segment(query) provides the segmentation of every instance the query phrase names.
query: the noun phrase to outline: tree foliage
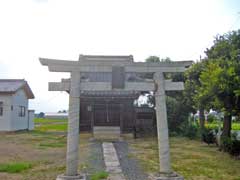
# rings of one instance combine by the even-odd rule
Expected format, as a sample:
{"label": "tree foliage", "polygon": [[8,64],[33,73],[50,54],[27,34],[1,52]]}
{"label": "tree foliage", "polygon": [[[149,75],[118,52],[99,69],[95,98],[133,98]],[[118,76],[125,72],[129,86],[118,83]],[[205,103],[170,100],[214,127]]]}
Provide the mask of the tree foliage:
{"label": "tree foliage", "polygon": [[150,56],[144,61],[147,62],[160,62],[160,58],[156,56]]}
{"label": "tree foliage", "polygon": [[209,100],[207,97],[209,96],[201,96],[199,92],[200,88],[202,85],[200,80],[200,76],[201,74],[204,70],[206,66],[206,61],[201,61],[194,63],[185,73],[185,88],[184,93],[183,91],[185,101],[187,106],[189,106],[189,111],[193,112],[191,113],[196,113],[198,109],[199,111],[200,128],[203,130],[204,128],[205,120],[204,113],[204,109],[208,108],[207,107],[207,104],[209,104]]}
{"label": "tree foliage", "polygon": [[207,58],[207,65],[203,72],[201,73],[200,77],[200,81],[201,85],[199,93],[199,97],[206,97],[210,98],[211,106],[214,108],[224,112],[224,123],[223,136],[230,136],[231,124],[231,119],[232,115],[237,115],[240,111],[239,107],[240,103],[240,71],[240,30],[238,30],[216,37],[214,44],[211,48],[206,50]]}

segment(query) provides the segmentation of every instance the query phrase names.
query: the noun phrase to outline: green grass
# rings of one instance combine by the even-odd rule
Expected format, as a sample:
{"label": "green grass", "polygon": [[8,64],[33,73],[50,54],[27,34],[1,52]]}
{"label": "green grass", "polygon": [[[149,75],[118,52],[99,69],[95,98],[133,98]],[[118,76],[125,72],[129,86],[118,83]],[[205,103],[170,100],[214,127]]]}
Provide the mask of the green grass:
{"label": "green grass", "polygon": [[65,124],[45,124],[38,126],[35,127],[36,132],[37,131],[48,132],[66,132],[67,130],[67,123]]}
{"label": "green grass", "polygon": [[[214,123],[207,123],[205,124],[207,128],[213,129],[217,129],[219,125],[217,122],[212,122]],[[232,130],[240,130],[240,123],[233,122],[232,125]],[[223,123],[221,123],[221,127],[223,127]]]}
{"label": "green grass", "polygon": [[[32,134],[31,135],[28,140],[28,144],[29,142],[39,149],[58,148],[66,147],[66,142],[67,144],[66,137],[67,139],[66,134],[57,134],[53,133],[52,128],[45,128],[45,124],[43,129],[42,126],[41,126],[37,128],[34,128],[38,130],[34,130],[32,131],[28,134]],[[55,128],[54,130],[56,130]]]}
{"label": "green grass", "polygon": [[235,130],[240,130],[240,123],[233,123],[232,125],[232,129]]}
{"label": "green grass", "polygon": [[46,143],[41,143],[40,142],[39,147],[47,147],[54,148],[65,147],[66,145],[66,143],[62,142],[44,142]]}
{"label": "green grass", "polygon": [[104,171],[99,171],[101,172],[97,172],[89,177],[91,178],[89,179],[94,180],[99,180],[106,179],[107,178],[109,174],[108,173]]}
{"label": "green grass", "polygon": [[[217,147],[213,145],[209,146],[200,142],[196,140],[190,140],[186,138],[176,137],[170,138],[171,152],[171,163],[173,170],[184,176],[186,180],[239,180],[240,174],[240,161],[235,159],[226,153],[218,151]],[[159,167],[158,156],[158,149],[157,142],[156,138],[147,138],[143,139],[139,139],[135,141],[129,141],[130,147],[134,150],[130,157],[133,156],[140,160],[140,164],[144,170],[150,173],[158,172]]]}
{"label": "green grass", "polygon": [[0,172],[14,173],[18,173],[31,168],[33,166],[29,163],[23,162],[14,162],[16,163],[12,163],[0,164]]}

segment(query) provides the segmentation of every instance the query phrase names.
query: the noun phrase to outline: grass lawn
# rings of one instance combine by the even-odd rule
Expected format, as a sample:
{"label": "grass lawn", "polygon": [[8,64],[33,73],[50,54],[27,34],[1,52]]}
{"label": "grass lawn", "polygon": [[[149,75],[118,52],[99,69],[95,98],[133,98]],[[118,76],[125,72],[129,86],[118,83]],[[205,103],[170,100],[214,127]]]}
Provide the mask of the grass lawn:
{"label": "grass lawn", "polygon": [[[0,139],[0,179],[3,180],[52,180],[56,179],[57,175],[61,174],[65,172],[65,168],[66,144],[66,140],[67,120],[58,120],[38,119],[34,121],[38,123],[34,131],[27,132],[7,133],[1,134]],[[79,153],[79,170],[84,170],[87,166],[89,154],[89,139],[91,136],[91,134],[81,134],[80,137],[81,140],[79,146],[81,150]]]}
{"label": "grass lawn", "polygon": [[[222,152],[219,152],[215,146],[209,146],[200,142],[196,140],[190,140],[186,138],[178,137],[170,137],[171,152],[171,156],[172,166],[173,170],[184,176],[186,180],[240,180],[240,160],[234,159],[227,154]],[[128,140],[131,147],[133,151],[129,156],[135,157],[140,160],[140,162],[144,170],[150,173],[157,172],[158,170],[158,151],[156,138],[144,138],[146,139]]]}

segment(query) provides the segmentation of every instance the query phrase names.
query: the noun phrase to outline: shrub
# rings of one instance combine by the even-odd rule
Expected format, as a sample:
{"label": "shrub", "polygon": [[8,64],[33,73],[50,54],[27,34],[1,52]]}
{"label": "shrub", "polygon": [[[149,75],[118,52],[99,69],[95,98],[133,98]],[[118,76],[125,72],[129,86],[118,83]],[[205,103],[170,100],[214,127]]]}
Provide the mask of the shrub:
{"label": "shrub", "polygon": [[202,141],[208,144],[209,146],[209,144],[213,144],[216,143],[216,132],[214,130],[208,129],[204,129],[201,134],[202,136]]}
{"label": "shrub", "polygon": [[184,122],[188,120],[188,112],[185,108],[187,107],[183,106],[183,105],[181,100],[177,100],[177,99],[173,97],[167,96],[166,100],[167,112],[167,116],[169,129],[170,133],[175,132],[177,133],[181,131],[181,126]]}
{"label": "shrub", "polygon": [[182,134],[190,139],[193,139],[197,137],[198,135],[198,127],[195,125],[191,123],[185,122],[184,122],[181,127]]}
{"label": "shrub", "polygon": [[236,156],[240,156],[240,141],[235,139],[233,141],[232,139],[232,144],[230,152],[231,155]]}
{"label": "shrub", "polygon": [[207,116],[207,121],[210,123],[218,121],[218,120],[214,115],[210,114]]}
{"label": "shrub", "polygon": [[234,156],[240,156],[240,141],[233,137],[233,138],[224,137],[222,140],[221,147],[222,150],[229,153],[230,154]]}

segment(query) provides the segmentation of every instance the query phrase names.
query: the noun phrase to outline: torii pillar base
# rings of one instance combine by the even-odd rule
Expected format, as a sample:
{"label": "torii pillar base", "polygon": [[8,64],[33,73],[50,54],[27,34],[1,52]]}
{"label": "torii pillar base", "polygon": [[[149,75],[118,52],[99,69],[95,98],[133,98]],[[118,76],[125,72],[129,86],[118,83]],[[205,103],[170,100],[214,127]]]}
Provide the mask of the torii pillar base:
{"label": "torii pillar base", "polygon": [[170,173],[159,173],[150,175],[149,178],[151,180],[184,180],[184,178],[176,173],[174,172]]}
{"label": "torii pillar base", "polygon": [[69,176],[62,174],[63,175],[59,175],[56,180],[86,180],[86,175],[85,174],[81,174],[80,176],[80,174],[75,176]]}

